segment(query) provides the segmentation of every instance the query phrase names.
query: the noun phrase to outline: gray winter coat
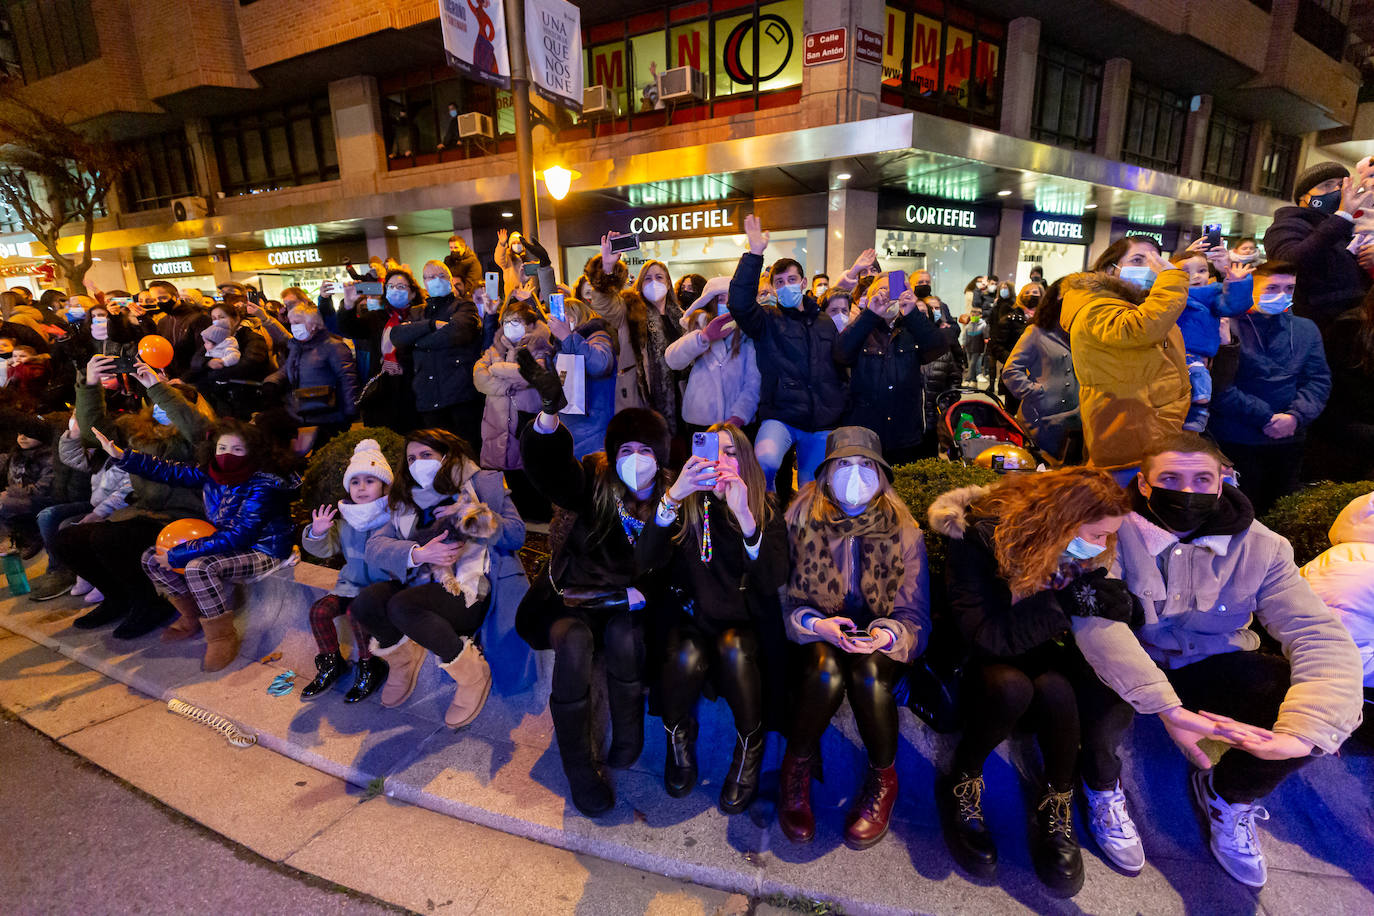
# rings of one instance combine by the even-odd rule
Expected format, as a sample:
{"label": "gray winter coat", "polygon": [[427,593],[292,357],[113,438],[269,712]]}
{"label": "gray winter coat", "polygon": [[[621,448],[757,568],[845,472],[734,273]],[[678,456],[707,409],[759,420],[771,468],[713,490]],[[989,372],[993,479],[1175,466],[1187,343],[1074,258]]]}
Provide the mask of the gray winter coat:
{"label": "gray winter coat", "polygon": [[323,558],[343,553],[345,564],[339,572],[337,582],[332,594],[342,597],[355,597],[363,588],[374,583],[387,581],[389,577],[385,570],[368,564],[366,557],[366,547],[372,531],[361,531],[339,517],[322,538],[312,537],[312,525],[305,526],[302,537],[302,546],[311,555]]}
{"label": "gray winter coat", "polygon": [[1012,395],[1021,401],[1016,418],[1031,433],[1039,447],[1051,455],[1061,455],[1066,433],[1082,428],[1078,412],[1078,387],[1067,338],[1062,332],[1048,332],[1032,325],[1024,333],[1014,347],[1004,366],[1002,380]]}

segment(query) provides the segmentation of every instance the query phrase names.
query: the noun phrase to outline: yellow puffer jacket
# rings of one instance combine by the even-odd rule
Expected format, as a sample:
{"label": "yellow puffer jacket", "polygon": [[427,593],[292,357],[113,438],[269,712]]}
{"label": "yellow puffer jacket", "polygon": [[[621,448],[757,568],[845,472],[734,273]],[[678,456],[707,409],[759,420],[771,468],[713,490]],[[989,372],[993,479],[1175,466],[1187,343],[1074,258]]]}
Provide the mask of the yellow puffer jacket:
{"label": "yellow puffer jacket", "polygon": [[1137,466],[1148,447],[1161,436],[1180,431],[1189,409],[1191,394],[1182,334],[1176,322],[1187,305],[1187,276],[1182,270],[1172,269],[1159,274],[1148,295],[1132,285],[1105,273],[1087,272],[1071,275],[1063,281],[1061,325],[1069,335],[1073,365],[1080,387],[1080,409],[1089,464],[1106,470]]}

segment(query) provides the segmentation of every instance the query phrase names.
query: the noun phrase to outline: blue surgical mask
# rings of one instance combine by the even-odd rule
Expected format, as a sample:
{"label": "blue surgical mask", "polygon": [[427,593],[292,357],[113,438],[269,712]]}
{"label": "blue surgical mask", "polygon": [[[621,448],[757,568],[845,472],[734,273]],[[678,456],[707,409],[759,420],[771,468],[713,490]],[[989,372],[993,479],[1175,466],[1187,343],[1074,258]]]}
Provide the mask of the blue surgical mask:
{"label": "blue surgical mask", "polygon": [[366,301],[366,310],[371,311],[376,311],[384,309],[382,303],[374,297],[369,297]]}
{"label": "blue surgical mask", "polygon": [[1280,314],[1289,310],[1292,306],[1292,293],[1277,292],[1279,293],[1262,294],[1256,302],[1256,309],[1263,314],[1272,315]]}
{"label": "blue surgical mask", "polygon": [[451,291],[451,285],[449,281],[443,278],[437,277],[430,278],[425,281],[429,296],[434,297],[438,297],[446,295]]}
{"label": "blue surgical mask", "polygon": [[152,416],[155,421],[161,425],[171,425],[172,423],[165,410],[160,406],[154,406],[152,412]]}
{"label": "blue surgical mask", "polygon": [[296,340],[303,341],[307,340],[310,336],[311,332],[309,328],[303,323],[291,324],[291,333]]}
{"label": "blue surgical mask", "polygon": [[1147,265],[1129,265],[1119,267],[1119,278],[1146,291],[1151,289],[1156,277],[1155,271]]}
{"label": "blue surgical mask", "polygon": [[86,312],[84,308],[69,308],[67,313],[69,321],[78,322],[82,320],[85,316]]}
{"label": "blue surgical mask", "polygon": [[394,307],[399,308],[406,306],[410,302],[411,296],[410,290],[402,288],[389,287],[386,292],[386,298],[388,303]]}
{"label": "blue surgical mask", "polygon": [[1076,536],[1069,543],[1065,549],[1065,553],[1077,560],[1084,561],[1094,559],[1106,550],[1106,546],[1094,544]]}
{"label": "blue surgical mask", "polygon": [[787,283],[777,290],[779,302],[782,307],[793,309],[800,307],[803,299],[803,291],[800,283]]}

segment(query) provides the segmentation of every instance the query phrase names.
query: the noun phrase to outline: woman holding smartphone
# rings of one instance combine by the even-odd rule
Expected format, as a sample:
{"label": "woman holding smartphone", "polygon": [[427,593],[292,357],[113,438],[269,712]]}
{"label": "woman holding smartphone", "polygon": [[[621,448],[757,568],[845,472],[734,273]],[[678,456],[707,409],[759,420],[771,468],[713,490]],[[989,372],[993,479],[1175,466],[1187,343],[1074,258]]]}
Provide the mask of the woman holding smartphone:
{"label": "woman holding smartphone", "polygon": [[794,705],[796,709],[781,770],[779,820],[783,833],[795,843],[808,843],[815,835],[810,786],[819,740],[847,694],[869,759],[864,787],[846,818],[845,843],[856,850],[872,846],[884,837],[898,790],[895,762],[898,739],[898,704],[891,691],[903,667],[923,651],[930,629],[927,565],[922,531],[891,486],[892,470],[882,455],[878,434],[863,427],[841,427],[828,434],[825,456],[813,481],[803,487],[787,514],[793,569],[784,597],[784,619],[790,639],[800,644],[801,674]]}
{"label": "woman holding smartphone", "polygon": [[664,648],[661,673],[662,717],[668,740],[663,782],[671,797],[684,797],[696,786],[698,776],[695,707],[708,683],[727,701],[734,716],[736,735],[734,755],[720,791],[719,806],[727,815],[743,812],[755,796],[764,749],[764,722],[778,720],[786,640],[775,594],[786,578],[788,561],[786,528],[746,436],[732,423],[715,423],[708,432],[694,433],[692,455],[662,500],[635,547],[639,567],[646,572],[667,568],[670,584],[684,599],[655,617],[649,628]]}

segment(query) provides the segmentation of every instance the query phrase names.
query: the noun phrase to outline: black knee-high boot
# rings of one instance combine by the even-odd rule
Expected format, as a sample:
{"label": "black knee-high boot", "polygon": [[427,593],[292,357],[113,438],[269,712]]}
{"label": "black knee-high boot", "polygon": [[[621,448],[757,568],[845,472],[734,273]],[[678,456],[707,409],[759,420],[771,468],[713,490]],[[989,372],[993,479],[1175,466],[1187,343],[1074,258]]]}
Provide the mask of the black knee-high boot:
{"label": "black knee-high boot", "polygon": [[550,709],[564,772],[568,780],[573,804],[587,817],[596,817],[610,810],[614,804],[613,790],[598,768],[593,752],[590,733],[589,696],[584,696],[577,700],[569,702],[550,701]]}
{"label": "black knee-high boot", "polygon": [[627,681],[607,672],[608,702],[612,727],[612,739],[606,763],[613,768],[627,768],[637,760],[643,748],[644,698],[643,683],[639,680]]}

